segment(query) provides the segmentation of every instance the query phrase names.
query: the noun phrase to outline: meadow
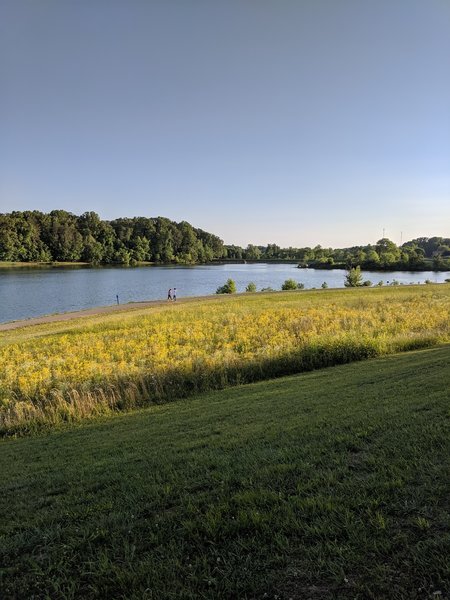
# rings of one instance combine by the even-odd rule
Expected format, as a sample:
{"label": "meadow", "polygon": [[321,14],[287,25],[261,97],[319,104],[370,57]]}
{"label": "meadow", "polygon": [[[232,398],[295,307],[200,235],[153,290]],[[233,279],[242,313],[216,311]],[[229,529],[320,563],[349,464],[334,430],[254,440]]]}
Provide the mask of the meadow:
{"label": "meadow", "polygon": [[347,290],[324,290],[242,295],[200,299],[104,316],[91,317],[66,323],[56,323],[0,332],[0,432],[4,435],[24,433],[68,421],[77,421],[96,416],[186,397],[197,393],[402,351],[432,346],[450,340],[450,284]]}
{"label": "meadow", "polygon": [[101,417],[79,426],[68,424],[42,434],[0,441],[0,597],[5,600],[19,599],[224,600],[445,600],[450,589],[448,492],[450,344],[440,347],[405,353],[197,395],[189,399],[117,415]]}

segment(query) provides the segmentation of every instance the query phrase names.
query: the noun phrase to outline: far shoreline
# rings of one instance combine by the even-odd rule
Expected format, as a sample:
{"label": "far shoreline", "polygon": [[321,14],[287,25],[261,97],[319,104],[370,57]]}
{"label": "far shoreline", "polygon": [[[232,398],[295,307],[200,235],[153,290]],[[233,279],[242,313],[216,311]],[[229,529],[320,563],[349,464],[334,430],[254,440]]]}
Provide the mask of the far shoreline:
{"label": "far shoreline", "polygon": [[[314,264],[301,264],[298,260],[286,259],[218,259],[213,261],[198,263],[191,263],[175,262],[161,263],[145,261],[135,262],[131,264],[115,263],[62,262],[22,262],[0,261],[0,270],[5,269],[18,269],[57,268],[61,269],[77,267],[82,268],[124,268],[149,267],[189,267],[212,266],[247,264],[277,264],[294,265],[301,270],[308,269],[324,271],[342,270],[346,271],[359,265],[352,265],[350,266],[341,263],[337,263],[332,265],[324,263]],[[409,272],[413,273],[430,272],[446,272],[450,273],[448,266],[436,267],[431,264],[419,265],[416,266],[395,264],[386,266],[368,265],[360,265],[362,271],[385,273],[388,272]]]}

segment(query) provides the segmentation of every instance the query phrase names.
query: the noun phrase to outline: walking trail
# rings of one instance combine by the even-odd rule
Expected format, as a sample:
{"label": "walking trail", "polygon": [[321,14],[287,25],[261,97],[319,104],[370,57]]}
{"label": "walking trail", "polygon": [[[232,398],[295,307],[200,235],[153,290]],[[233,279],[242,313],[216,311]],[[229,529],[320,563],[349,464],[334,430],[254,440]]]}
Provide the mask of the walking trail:
{"label": "walking trail", "polygon": [[[153,301],[131,302],[126,304],[96,307],[73,312],[61,313],[32,318],[4,323],[0,323],[0,331],[5,331],[12,330],[24,327],[45,324],[55,322],[69,321],[86,317],[95,316],[120,312],[128,312],[140,309],[166,305],[171,303],[166,301],[158,300]],[[190,302],[198,300],[210,300],[215,299],[215,296],[208,296],[204,297],[191,297],[178,300],[172,304],[178,304]]]}

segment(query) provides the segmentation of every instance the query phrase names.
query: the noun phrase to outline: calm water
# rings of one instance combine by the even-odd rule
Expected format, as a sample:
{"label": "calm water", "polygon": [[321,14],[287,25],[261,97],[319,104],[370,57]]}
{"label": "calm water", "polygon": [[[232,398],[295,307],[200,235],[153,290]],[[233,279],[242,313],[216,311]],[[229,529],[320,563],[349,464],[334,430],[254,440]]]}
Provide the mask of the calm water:
{"label": "calm water", "polygon": [[[345,270],[330,270],[298,269],[292,264],[236,264],[236,265],[136,267],[132,268],[116,267],[90,268],[32,268],[0,269],[0,322],[4,322],[47,314],[77,310],[85,308],[114,304],[118,293],[121,302],[165,299],[169,288],[177,287],[178,297],[214,294],[216,289],[230,277],[236,281],[238,291],[244,291],[247,284],[252,280],[259,290],[264,287],[279,288],[288,277],[304,283],[306,288],[319,287],[325,280],[329,287],[343,287]],[[424,283],[426,278],[439,283],[450,277],[450,273],[423,272],[419,273],[407,272],[372,273],[364,271],[363,276],[375,283],[381,280],[385,282],[395,279],[403,283]]]}

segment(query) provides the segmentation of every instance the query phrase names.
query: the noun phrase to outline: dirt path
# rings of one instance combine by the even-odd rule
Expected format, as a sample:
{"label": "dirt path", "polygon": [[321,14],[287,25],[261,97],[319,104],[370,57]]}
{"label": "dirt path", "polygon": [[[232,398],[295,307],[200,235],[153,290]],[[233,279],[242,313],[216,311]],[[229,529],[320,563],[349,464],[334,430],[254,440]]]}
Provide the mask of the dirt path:
{"label": "dirt path", "polygon": [[161,301],[150,301],[146,302],[139,302],[127,304],[96,307],[73,312],[61,313],[15,321],[0,324],[0,331],[11,330],[28,326],[44,324],[54,322],[67,321],[88,316],[93,316],[131,310],[135,309],[144,308],[151,306],[165,304]]}
{"label": "dirt path", "polygon": [[[4,323],[0,323],[0,331],[7,331],[25,327],[50,323],[55,322],[69,321],[86,317],[121,312],[128,312],[150,307],[168,305],[167,301],[157,300],[152,301],[132,302],[126,304],[118,305],[95,307],[74,312],[61,313],[15,321]],[[215,296],[208,296],[204,297],[193,297],[176,300],[176,304],[186,303],[198,300],[214,300]]]}

